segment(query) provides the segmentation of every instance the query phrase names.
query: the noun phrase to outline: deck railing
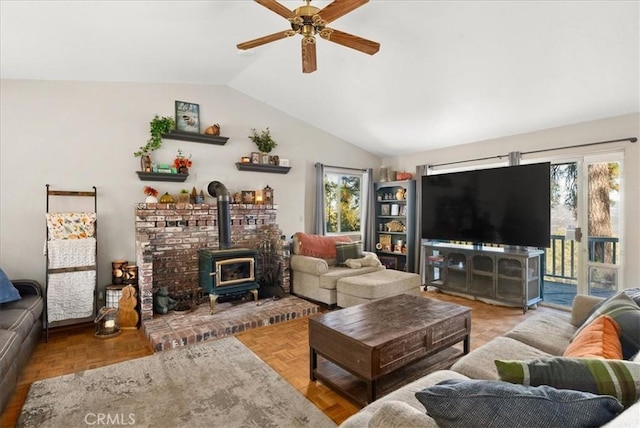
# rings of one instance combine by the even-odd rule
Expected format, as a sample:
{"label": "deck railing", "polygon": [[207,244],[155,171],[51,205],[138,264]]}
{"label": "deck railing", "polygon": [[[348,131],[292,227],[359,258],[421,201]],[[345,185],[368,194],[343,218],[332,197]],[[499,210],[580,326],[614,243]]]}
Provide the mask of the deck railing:
{"label": "deck railing", "polygon": [[[556,279],[566,281],[577,281],[577,276],[576,266],[577,258],[577,247],[574,240],[567,240],[564,235],[551,235],[551,247],[545,250],[544,276],[550,280]],[[602,262],[601,258],[605,248],[609,245],[611,246],[611,263],[616,265],[618,258],[618,245],[619,239],[616,237],[588,237],[588,245],[589,261],[595,261]]]}

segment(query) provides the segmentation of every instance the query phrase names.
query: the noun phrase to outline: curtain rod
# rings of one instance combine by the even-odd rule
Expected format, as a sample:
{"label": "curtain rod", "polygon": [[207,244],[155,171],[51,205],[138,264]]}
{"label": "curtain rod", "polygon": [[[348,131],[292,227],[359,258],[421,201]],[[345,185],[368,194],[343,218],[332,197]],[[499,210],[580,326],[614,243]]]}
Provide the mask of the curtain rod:
{"label": "curtain rod", "polygon": [[358,171],[363,172],[367,172],[367,169],[355,168],[346,167],[329,165],[323,164],[321,163],[319,164],[326,168],[332,168],[346,170]]}
{"label": "curtain rod", "polygon": [[[635,143],[639,140],[635,137],[627,137],[627,138],[581,144],[576,145],[552,148],[536,150],[532,151],[525,152],[521,152],[522,155],[532,154],[551,151],[562,150],[566,149],[590,146],[613,143],[620,142],[627,142]],[[497,155],[495,156],[486,157],[480,158],[471,159],[460,161],[450,162],[437,164],[427,165],[428,168],[451,165],[470,162],[493,159],[501,159],[509,156],[507,155]]]}

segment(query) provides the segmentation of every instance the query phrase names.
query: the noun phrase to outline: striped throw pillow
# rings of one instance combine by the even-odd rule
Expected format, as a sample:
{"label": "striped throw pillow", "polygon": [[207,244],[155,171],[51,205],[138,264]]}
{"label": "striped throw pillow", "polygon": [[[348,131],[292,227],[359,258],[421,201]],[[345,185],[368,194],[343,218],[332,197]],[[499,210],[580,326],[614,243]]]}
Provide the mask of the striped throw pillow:
{"label": "striped throw pillow", "polygon": [[512,383],[532,386],[547,385],[560,389],[569,389],[616,397],[626,408],[640,399],[640,363],[622,360],[608,360],[596,358],[545,357],[527,361],[494,360],[501,380]]}

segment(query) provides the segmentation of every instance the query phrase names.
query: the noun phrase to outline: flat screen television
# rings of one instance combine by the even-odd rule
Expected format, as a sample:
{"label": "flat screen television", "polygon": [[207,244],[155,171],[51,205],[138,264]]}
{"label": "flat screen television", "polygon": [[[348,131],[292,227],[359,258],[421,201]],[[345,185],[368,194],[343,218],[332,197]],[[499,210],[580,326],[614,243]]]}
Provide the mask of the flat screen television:
{"label": "flat screen television", "polygon": [[476,244],[486,243],[536,247],[550,247],[550,163],[534,164],[423,176],[421,197],[422,219],[421,217],[422,239],[452,241],[464,241]]}

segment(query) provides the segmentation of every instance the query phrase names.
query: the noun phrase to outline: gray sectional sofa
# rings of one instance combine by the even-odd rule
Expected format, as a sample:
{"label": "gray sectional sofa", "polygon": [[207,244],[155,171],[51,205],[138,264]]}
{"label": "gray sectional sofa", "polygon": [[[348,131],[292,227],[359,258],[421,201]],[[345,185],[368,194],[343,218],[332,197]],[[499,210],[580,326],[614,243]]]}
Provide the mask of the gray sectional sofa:
{"label": "gray sectional sofa", "polygon": [[0,413],[4,410],[16,386],[20,373],[28,362],[33,351],[37,345],[41,336],[43,328],[43,311],[44,307],[42,287],[37,281],[27,280],[11,280],[21,296],[20,300],[0,304]]}
{"label": "gray sectional sofa", "polygon": [[[494,360],[518,360],[525,361],[544,357],[561,356],[570,343],[574,334],[584,322],[596,304],[603,300],[598,298],[578,295],[574,301],[571,314],[561,315],[537,314],[523,321],[502,337],[498,337],[474,350],[460,359],[448,370],[440,370],[425,376],[371,403],[342,423],[341,428],[369,428],[418,427],[439,427],[438,423],[428,415],[424,405],[416,398],[416,393],[441,382],[453,379],[466,380],[478,380],[499,381],[500,377]],[[612,428],[636,426],[640,418],[640,401],[637,401],[604,426],[608,428]],[[513,420],[513,426],[536,426],[535,418],[527,422]],[[640,378],[640,363],[632,364],[636,379]],[[498,408],[500,413],[514,410],[507,404]],[[476,426],[480,423],[476,420],[464,426]],[[640,386],[636,380],[635,389],[639,390]]]}

